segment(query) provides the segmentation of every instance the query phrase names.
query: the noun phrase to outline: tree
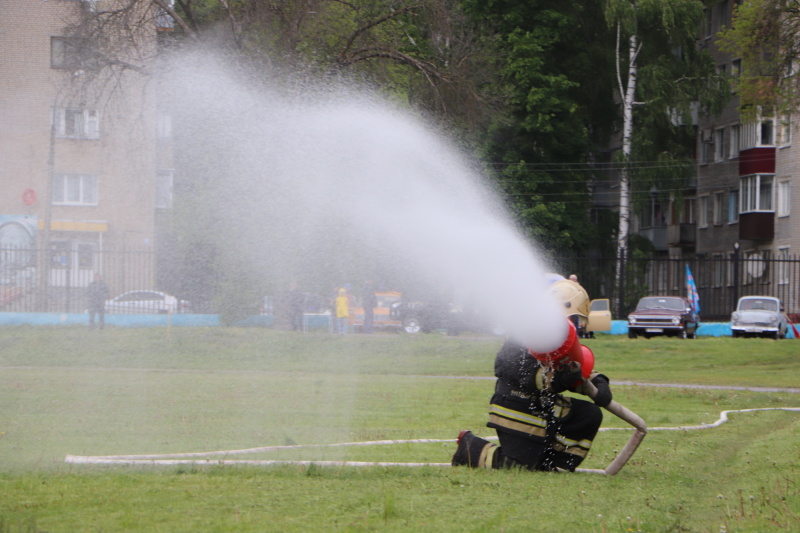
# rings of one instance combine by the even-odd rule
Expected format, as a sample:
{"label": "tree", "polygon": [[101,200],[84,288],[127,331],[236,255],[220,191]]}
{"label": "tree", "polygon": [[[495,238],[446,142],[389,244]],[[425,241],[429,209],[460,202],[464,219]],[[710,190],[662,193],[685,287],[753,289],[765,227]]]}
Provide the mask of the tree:
{"label": "tree", "polygon": [[550,252],[558,250],[561,255],[584,253],[608,236],[608,232],[591,223],[588,183],[592,177],[590,154],[607,146],[613,117],[610,101],[612,72],[610,35],[604,24],[599,2],[568,2],[541,0],[531,2],[467,0],[464,5],[472,15],[488,27],[487,32],[494,35],[492,43],[499,76],[492,84],[492,91],[504,99],[504,112],[495,115],[483,146],[483,153],[521,226],[531,239]]}
{"label": "tree", "polygon": [[800,60],[800,6],[797,1],[783,0],[750,0],[734,7],[732,26],[719,33],[717,43],[720,50],[741,59],[736,88],[739,99],[740,113],[746,118],[754,118],[757,112],[790,113],[800,108],[800,81],[797,75],[797,65]]}
{"label": "tree", "polygon": [[[699,103],[703,108],[712,112],[718,111],[729,97],[727,82],[714,74],[714,66],[708,53],[697,49],[695,41],[702,20],[703,4],[700,0],[606,0],[605,15],[610,28],[615,28],[617,39],[616,55],[618,94],[622,117],[622,147],[620,157],[620,209],[617,239],[617,256],[620,263],[624,262],[628,247],[631,206],[631,180],[635,172],[634,160],[658,161],[661,177],[679,181],[689,176],[692,167],[688,163],[690,151],[673,142],[656,145],[653,140],[664,133],[676,140],[688,133],[681,125],[692,123],[688,118],[693,103]],[[634,109],[643,109],[648,118],[636,120]],[[636,124],[651,126],[642,133],[633,133]]]}

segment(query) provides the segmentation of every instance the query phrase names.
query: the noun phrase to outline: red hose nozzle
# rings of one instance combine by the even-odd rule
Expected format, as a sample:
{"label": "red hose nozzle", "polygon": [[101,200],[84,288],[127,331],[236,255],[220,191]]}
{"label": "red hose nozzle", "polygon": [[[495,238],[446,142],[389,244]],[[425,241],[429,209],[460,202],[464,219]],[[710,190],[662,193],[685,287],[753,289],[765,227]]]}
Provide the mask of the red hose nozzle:
{"label": "red hose nozzle", "polygon": [[568,325],[568,333],[567,337],[560,347],[550,352],[535,352],[529,349],[529,353],[536,359],[544,364],[554,367],[569,360],[579,363],[581,366],[581,372],[584,378],[588,379],[593,369],[594,363],[594,357],[593,353],[590,349],[579,342],[576,329],[571,320],[567,319]]}

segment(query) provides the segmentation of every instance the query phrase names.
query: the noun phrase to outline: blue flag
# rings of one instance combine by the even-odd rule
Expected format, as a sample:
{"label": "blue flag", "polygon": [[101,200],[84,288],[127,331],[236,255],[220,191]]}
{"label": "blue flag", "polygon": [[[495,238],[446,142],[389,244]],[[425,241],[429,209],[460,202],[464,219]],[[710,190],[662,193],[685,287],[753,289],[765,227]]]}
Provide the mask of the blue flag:
{"label": "blue flag", "polygon": [[699,315],[700,311],[700,305],[699,296],[696,285],[691,272],[688,264],[686,264],[686,276],[687,298],[691,304],[693,309],[694,313]]}

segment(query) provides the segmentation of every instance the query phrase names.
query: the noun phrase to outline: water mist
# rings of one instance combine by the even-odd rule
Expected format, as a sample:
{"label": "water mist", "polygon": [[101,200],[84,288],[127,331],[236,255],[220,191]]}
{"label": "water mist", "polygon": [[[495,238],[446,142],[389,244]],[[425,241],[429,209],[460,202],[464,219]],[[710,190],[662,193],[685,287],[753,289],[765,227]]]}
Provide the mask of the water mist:
{"label": "water mist", "polygon": [[566,336],[566,323],[556,302],[547,292],[546,269],[533,247],[515,227],[486,180],[448,138],[420,118],[364,90],[340,83],[307,83],[292,89],[265,81],[269,74],[245,75],[207,54],[196,54],[168,67],[163,94],[175,119],[175,129],[195,168],[202,168],[204,177],[180,176],[193,184],[195,197],[208,204],[232,252],[242,259],[260,262],[285,276],[307,276],[333,260],[344,261],[379,256],[383,265],[403,265],[405,275],[465,297],[513,337],[538,351],[549,351],[559,346]]}

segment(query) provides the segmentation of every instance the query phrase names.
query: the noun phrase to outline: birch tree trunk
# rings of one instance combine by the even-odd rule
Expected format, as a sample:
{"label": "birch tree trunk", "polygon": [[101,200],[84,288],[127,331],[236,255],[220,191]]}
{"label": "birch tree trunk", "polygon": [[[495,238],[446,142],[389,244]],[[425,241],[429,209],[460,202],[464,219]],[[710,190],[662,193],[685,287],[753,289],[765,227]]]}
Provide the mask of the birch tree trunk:
{"label": "birch tree trunk", "polygon": [[[617,266],[616,271],[617,287],[621,287],[622,269],[627,258],[628,248],[628,240],[630,229],[630,214],[631,198],[628,165],[631,154],[633,127],[633,109],[635,102],[635,97],[637,77],[637,58],[640,46],[636,33],[632,34],[629,39],[628,51],[629,57],[629,62],[627,78],[627,84],[623,87],[620,79],[620,90],[623,108],[623,121],[622,152],[623,162],[620,172],[620,197],[619,224],[617,244]],[[620,293],[617,308],[621,312],[620,304],[624,298]]]}

